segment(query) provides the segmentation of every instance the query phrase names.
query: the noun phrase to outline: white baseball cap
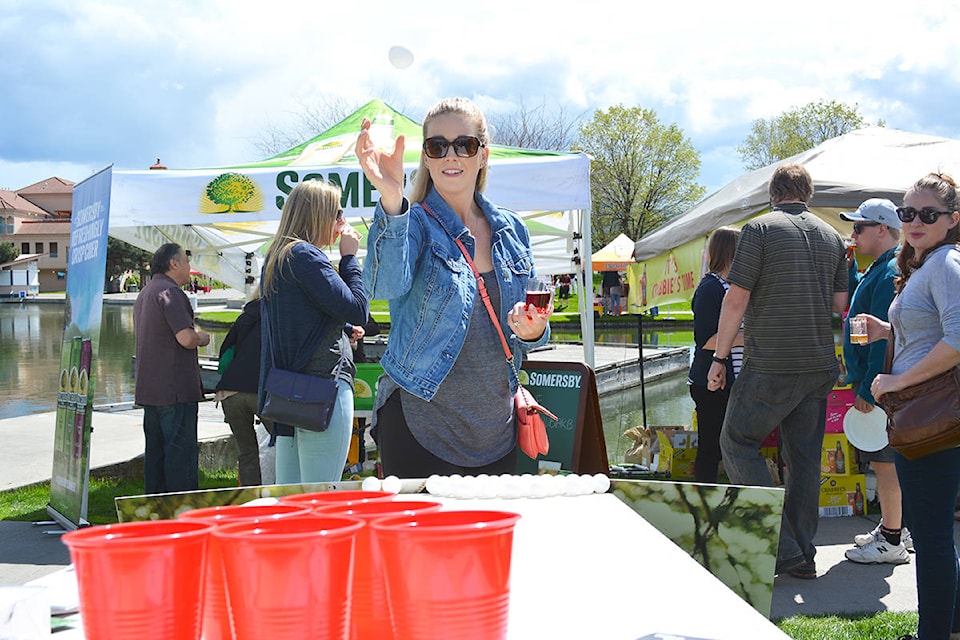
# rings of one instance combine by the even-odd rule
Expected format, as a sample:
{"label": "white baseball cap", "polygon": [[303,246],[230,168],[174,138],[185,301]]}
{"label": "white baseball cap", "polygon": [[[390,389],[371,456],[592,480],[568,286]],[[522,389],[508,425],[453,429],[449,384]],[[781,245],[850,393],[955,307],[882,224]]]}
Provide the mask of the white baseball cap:
{"label": "white baseball cap", "polygon": [[874,222],[886,225],[892,228],[901,229],[901,222],[896,212],[896,206],[890,200],[878,198],[872,198],[863,202],[855,212],[840,212],[840,219],[851,222]]}

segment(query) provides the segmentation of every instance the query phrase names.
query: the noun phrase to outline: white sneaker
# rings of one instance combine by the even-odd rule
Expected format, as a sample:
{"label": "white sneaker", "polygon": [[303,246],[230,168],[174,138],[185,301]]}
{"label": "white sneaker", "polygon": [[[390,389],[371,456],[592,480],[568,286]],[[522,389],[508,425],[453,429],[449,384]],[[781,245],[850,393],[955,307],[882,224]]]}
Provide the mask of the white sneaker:
{"label": "white sneaker", "polygon": [[[886,544],[886,541],[881,532],[881,523],[878,523],[874,530],[868,533],[856,535],[853,540],[857,547],[861,547],[874,542],[882,542]],[[914,549],[912,536],[907,528],[903,527],[901,531],[901,542],[909,552]]]}
{"label": "white sneaker", "polygon": [[877,564],[881,563],[902,564],[910,562],[910,557],[903,543],[895,546],[888,543],[882,539],[845,551],[846,558],[854,562],[866,564]]}

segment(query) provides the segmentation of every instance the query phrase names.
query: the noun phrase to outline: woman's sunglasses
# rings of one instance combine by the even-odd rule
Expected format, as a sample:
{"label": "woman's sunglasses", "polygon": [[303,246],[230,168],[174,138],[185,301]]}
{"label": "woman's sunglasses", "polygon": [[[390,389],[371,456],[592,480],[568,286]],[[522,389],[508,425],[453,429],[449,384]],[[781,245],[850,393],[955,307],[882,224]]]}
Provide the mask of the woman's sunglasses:
{"label": "woman's sunglasses", "polygon": [[440,135],[423,140],[423,151],[430,158],[436,159],[446,157],[449,148],[452,146],[457,156],[467,158],[476,156],[480,148],[486,146],[475,136],[460,136],[451,142]]}
{"label": "woman's sunglasses", "polygon": [[938,219],[940,215],[947,215],[952,213],[952,211],[940,211],[929,208],[918,210],[912,207],[902,207],[895,209],[900,220],[904,223],[911,223],[918,215],[922,223],[927,224],[934,224]]}

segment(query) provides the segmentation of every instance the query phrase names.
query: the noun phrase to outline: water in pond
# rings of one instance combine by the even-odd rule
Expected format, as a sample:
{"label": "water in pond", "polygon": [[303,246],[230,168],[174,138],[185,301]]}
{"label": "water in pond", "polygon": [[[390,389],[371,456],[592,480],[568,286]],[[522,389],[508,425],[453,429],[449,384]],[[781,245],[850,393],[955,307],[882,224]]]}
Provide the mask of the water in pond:
{"label": "water in pond", "polygon": [[[55,304],[6,304],[0,304],[0,419],[55,410],[63,324],[64,305]],[[95,383],[95,405],[132,402],[134,395],[132,356],[135,350],[133,327],[133,306],[104,305],[98,358],[94,361]],[[632,443],[621,434],[630,427],[643,424],[640,387],[603,396],[600,402],[609,459],[611,463],[618,462]],[[690,424],[693,405],[687,392],[685,375],[678,375],[646,385],[647,423],[651,425]],[[692,331],[649,332],[644,329],[644,343],[674,346],[689,345],[692,341]],[[597,342],[625,344],[636,341],[636,329],[614,330],[604,328],[597,332]],[[200,350],[202,354],[215,355],[227,331],[211,331],[212,344]]]}

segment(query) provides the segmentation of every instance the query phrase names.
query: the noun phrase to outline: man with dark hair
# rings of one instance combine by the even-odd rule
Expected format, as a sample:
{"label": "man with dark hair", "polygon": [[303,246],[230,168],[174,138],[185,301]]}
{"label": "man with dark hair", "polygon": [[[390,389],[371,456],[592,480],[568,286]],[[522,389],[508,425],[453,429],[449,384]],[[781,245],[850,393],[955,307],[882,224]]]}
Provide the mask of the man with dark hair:
{"label": "man with dark hair", "polygon": [[735,484],[770,486],[771,478],[758,446],[776,426],[780,426],[781,457],[788,469],[776,571],[807,579],[817,578],[813,539],[818,528],[819,508],[820,455],[825,426],[826,400],[837,379],[839,368],[835,353],[831,312],[841,313],[846,306],[848,278],[843,240],[837,231],[809,211],[807,205],[813,194],[813,182],[807,170],[797,163],[777,166],[768,184],[772,210],[748,222],[742,229],[727,281],[730,285],[722,305],[714,362],[708,374],[708,389],[726,387],[726,362],[740,325],[744,321],[744,363],[731,394],[721,434],[721,447],[725,470]]}
{"label": "man with dark hair", "polygon": [[149,494],[199,489],[198,464],[199,449],[197,438],[198,402],[203,399],[197,348],[209,344],[210,336],[204,331],[195,329],[193,311],[188,298],[181,288],[190,282],[190,259],[178,244],[168,243],[157,249],[151,262],[152,278],[137,297],[134,308],[134,325],[136,341],[136,369],[135,402],[144,407],[144,430],[145,440],[144,473],[145,492]]}

